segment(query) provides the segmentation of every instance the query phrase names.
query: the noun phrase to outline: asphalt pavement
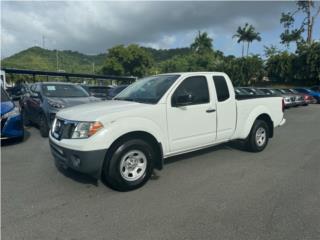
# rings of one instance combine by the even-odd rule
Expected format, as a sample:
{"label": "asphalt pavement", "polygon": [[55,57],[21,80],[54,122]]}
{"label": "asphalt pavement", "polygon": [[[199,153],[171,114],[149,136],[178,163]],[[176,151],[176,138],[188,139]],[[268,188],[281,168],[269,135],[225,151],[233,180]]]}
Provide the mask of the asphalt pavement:
{"label": "asphalt pavement", "polygon": [[225,144],[205,150],[168,159],[164,168],[159,174],[159,178],[150,181],[143,187],[135,191],[122,193],[111,190],[102,183],[97,184],[92,178],[72,172],[61,172],[56,169],[49,149],[48,140],[41,137],[38,130],[32,127],[27,129],[26,140],[22,143],[11,143],[1,147],[1,161],[2,239],[118,239],[142,240],[159,239],[197,239],[223,240],[230,239],[257,240],[264,239],[313,240],[320,239],[320,104],[290,109],[285,113],[287,122],[284,126],[276,129],[274,137],[262,153],[250,153],[240,150],[236,144]]}

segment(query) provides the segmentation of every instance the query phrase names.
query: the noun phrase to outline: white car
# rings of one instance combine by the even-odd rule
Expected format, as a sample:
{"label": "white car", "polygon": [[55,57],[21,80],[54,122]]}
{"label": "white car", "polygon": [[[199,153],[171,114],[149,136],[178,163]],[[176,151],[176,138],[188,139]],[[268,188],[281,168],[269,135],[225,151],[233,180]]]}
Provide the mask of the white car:
{"label": "white car", "polygon": [[122,191],[132,190],[140,187],[148,181],[154,168],[160,170],[163,166],[165,158],[176,155],[197,150],[232,140],[243,140],[250,151],[257,152],[261,151],[266,147],[269,138],[273,137],[274,128],[285,123],[283,116],[283,102],[282,97],[266,96],[240,96],[236,98],[232,83],[226,73],[216,72],[192,72],[188,73],[176,73],[164,74],[144,78],[132,84],[110,101],[86,104],[61,110],[56,116],[50,134],[50,142],[51,150],[57,164],[91,175],[98,179],[103,178],[111,188]]}

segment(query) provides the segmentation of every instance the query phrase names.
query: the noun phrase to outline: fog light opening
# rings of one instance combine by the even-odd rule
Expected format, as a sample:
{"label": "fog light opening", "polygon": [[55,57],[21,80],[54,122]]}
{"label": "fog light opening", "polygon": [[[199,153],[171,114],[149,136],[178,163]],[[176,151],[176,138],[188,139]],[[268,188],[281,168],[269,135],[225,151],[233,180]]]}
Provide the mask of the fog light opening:
{"label": "fog light opening", "polygon": [[73,166],[78,168],[80,165],[81,161],[79,157],[75,155],[74,154],[71,158],[72,164]]}

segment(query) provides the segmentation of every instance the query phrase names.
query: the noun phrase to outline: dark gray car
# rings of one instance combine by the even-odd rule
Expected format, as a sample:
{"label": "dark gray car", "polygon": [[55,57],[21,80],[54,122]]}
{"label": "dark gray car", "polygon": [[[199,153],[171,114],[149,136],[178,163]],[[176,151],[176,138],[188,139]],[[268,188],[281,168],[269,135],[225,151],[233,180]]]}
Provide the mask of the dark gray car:
{"label": "dark gray car", "polygon": [[57,112],[61,109],[77,105],[82,104],[98,101],[100,101],[99,99],[89,95],[81,86],[74,84],[70,83],[56,82],[47,82],[43,83],[37,83],[33,84],[30,88],[30,93],[26,94],[23,98],[21,102],[21,108],[23,119],[25,125],[29,125],[33,123],[39,126],[41,135],[42,136],[47,138],[49,130]]}

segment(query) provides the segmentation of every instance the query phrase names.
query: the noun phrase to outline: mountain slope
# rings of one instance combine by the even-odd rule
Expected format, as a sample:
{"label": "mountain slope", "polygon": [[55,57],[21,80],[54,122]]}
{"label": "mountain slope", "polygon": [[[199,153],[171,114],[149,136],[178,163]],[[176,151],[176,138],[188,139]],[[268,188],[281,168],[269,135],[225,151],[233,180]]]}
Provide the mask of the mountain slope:
{"label": "mountain slope", "polygon": [[93,63],[96,73],[101,68],[106,58],[106,54],[92,55],[86,55],[78,52],[70,51],[58,51],[58,55],[56,50],[51,50],[43,49],[39,47],[32,47],[6,58],[1,61],[1,66],[3,67],[23,69],[45,70],[50,71],[57,71],[57,54],[58,56],[58,69],[63,70],[67,72],[88,73],[93,73]]}
{"label": "mountain slope", "polygon": [[[31,69],[36,70],[53,71],[57,71],[57,54],[58,56],[58,69],[66,72],[83,73],[93,73],[93,66],[95,73],[99,73],[107,57],[107,54],[89,55],[84,54],[77,52],[68,50],[64,51],[60,51],[52,50],[45,49],[38,47],[32,47],[2,60],[1,63],[1,67],[6,68]],[[185,55],[191,52],[189,48],[165,49],[158,49],[148,48],[142,47],[151,54],[157,64],[163,61],[170,59],[175,56],[180,55]]]}

